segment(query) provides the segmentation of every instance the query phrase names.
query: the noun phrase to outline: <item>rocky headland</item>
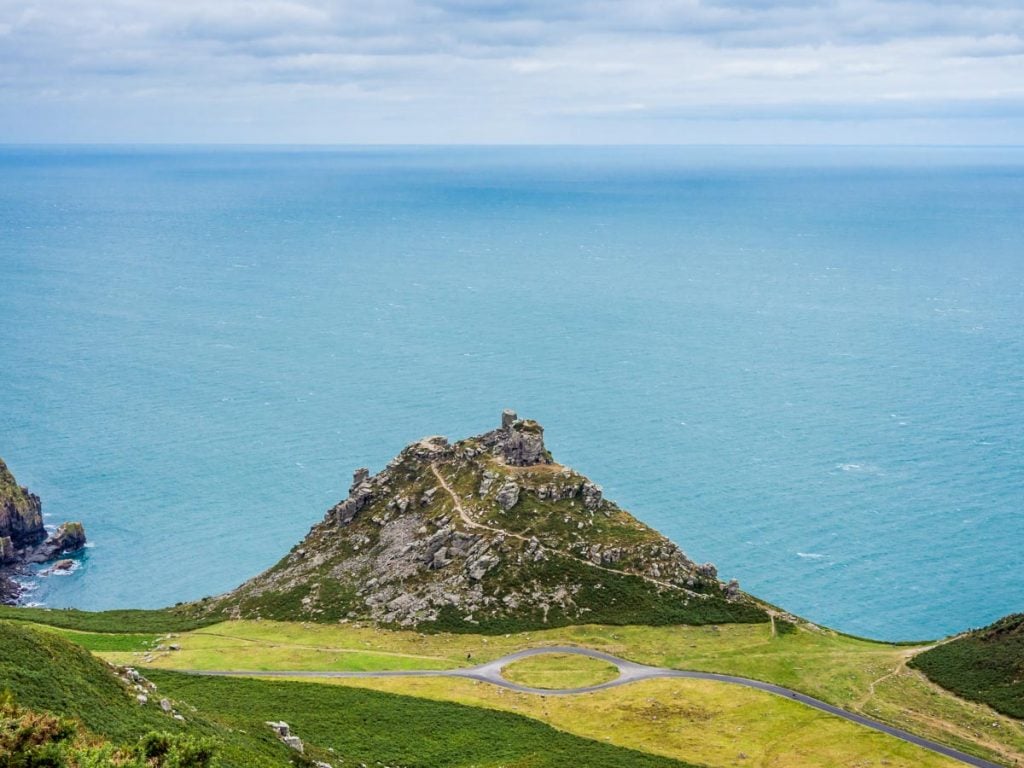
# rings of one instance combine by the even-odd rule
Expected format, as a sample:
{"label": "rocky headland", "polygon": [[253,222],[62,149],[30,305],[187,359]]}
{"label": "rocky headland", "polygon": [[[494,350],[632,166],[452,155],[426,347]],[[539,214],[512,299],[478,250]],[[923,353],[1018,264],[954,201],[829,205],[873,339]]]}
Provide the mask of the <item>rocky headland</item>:
{"label": "rocky headland", "polygon": [[49,535],[44,525],[40,498],[26,488],[19,485],[5,463],[0,458],[0,603],[11,604],[16,603],[21,595],[21,589],[14,577],[25,574],[30,565],[58,560],[61,556],[81,549],[86,543],[85,530],[80,522],[64,522],[56,531]]}
{"label": "rocky headland", "polygon": [[367,620],[387,626],[433,628],[454,631],[504,631],[590,622],[668,624],[768,621],[767,613],[734,582],[721,583],[714,565],[694,563],[673,543],[606,498],[601,487],[576,471],[556,463],[545,445],[542,425],[506,410],[498,429],[453,443],[441,436],[427,437],[408,446],[379,473],[357,468],[347,498],[336,505],[280,563],[230,593],[192,605],[200,615],[321,621]]}

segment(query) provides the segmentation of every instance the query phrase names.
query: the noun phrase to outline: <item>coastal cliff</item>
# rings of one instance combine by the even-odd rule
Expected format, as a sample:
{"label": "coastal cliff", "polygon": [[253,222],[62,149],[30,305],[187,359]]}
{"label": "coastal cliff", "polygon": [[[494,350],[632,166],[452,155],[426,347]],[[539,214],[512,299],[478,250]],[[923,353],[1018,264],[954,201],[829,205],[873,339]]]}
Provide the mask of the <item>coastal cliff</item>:
{"label": "coastal cliff", "polygon": [[0,458],[0,604],[17,602],[21,589],[12,577],[25,571],[27,565],[48,562],[68,553],[81,549],[86,543],[85,530],[80,522],[65,522],[49,537],[43,521],[41,501],[38,496],[18,484],[4,461]]}
{"label": "coastal cliff", "polygon": [[194,604],[201,615],[322,621],[368,620],[384,625],[466,631],[499,631],[592,622],[616,623],[685,624],[768,621],[766,613],[734,583],[720,583],[714,565],[694,563],[673,543],[604,497],[601,487],[571,469],[556,463],[545,445],[543,427],[506,410],[498,429],[453,443],[442,437],[429,437],[409,445],[376,476],[364,468],[356,470],[348,497],[332,508],[299,545],[272,568],[225,595]]}
{"label": "coastal cliff", "polygon": [[3,460],[0,458],[0,564],[14,561],[15,550],[36,545],[46,538],[39,497],[19,485]]}

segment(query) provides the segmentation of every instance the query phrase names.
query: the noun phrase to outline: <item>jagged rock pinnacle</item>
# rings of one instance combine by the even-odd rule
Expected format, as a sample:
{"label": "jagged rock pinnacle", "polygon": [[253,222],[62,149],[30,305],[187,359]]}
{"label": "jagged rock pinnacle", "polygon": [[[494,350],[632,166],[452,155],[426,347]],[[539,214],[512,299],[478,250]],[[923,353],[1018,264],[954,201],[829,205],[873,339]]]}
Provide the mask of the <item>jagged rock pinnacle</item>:
{"label": "jagged rock pinnacle", "polygon": [[552,463],[552,459],[545,447],[543,437],[543,428],[538,422],[528,419],[519,419],[515,411],[507,409],[502,412],[501,428],[481,437],[482,441],[500,455],[508,465],[521,467]]}

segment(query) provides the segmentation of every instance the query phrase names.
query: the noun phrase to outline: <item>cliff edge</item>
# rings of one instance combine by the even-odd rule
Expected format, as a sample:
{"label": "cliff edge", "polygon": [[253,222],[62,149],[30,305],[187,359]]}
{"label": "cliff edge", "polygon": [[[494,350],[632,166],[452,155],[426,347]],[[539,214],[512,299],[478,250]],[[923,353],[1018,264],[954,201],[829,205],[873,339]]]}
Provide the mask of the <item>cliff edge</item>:
{"label": "cliff edge", "polygon": [[0,603],[15,603],[20,595],[21,589],[12,577],[25,569],[26,565],[51,561],[65,554],[81,549],[87,543],[82,523],[68,522],[61,525],[53,534],[48,536],[43,520],[41,503],[39,497],[17,483],[4,461],[0,458]]}

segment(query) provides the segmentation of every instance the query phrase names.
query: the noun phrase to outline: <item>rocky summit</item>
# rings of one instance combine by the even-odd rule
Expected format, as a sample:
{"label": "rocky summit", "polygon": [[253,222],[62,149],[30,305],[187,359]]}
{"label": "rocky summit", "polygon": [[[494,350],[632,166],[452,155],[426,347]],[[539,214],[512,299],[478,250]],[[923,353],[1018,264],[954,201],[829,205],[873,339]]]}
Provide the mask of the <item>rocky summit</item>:
{"label": "rocky summit", "polygon": [[673,543],[604,497],[601,487],[580,474],[555,462],[545,445],[542,425],[506,410],[498,429],[451,444],[445,437],[428,437],[408,446],[376,476],[364,468],[356,469],[348,497],[335,506],[279,564],[227,594],[194,605],[201,614],[248,618],[325,621],[367,620],[388,626],[432,628],[453,631],[507,631],[582,623],[689,624],[768,621],[765,611],[734,582],[720,583],[714,565],[694,563]]}
{"label": "rocky summit", "polygon": [[81,549],[86,543],[85,532],[80,522],[63,523],[53,534],[48,536],[43,520],[41,503],[39,497],[17,483],[4,461],[0,458],[0,603],[15,602],[20,594],[20,587],[11,577],[25,568],[28,564],[49,562],[66,553]]}

